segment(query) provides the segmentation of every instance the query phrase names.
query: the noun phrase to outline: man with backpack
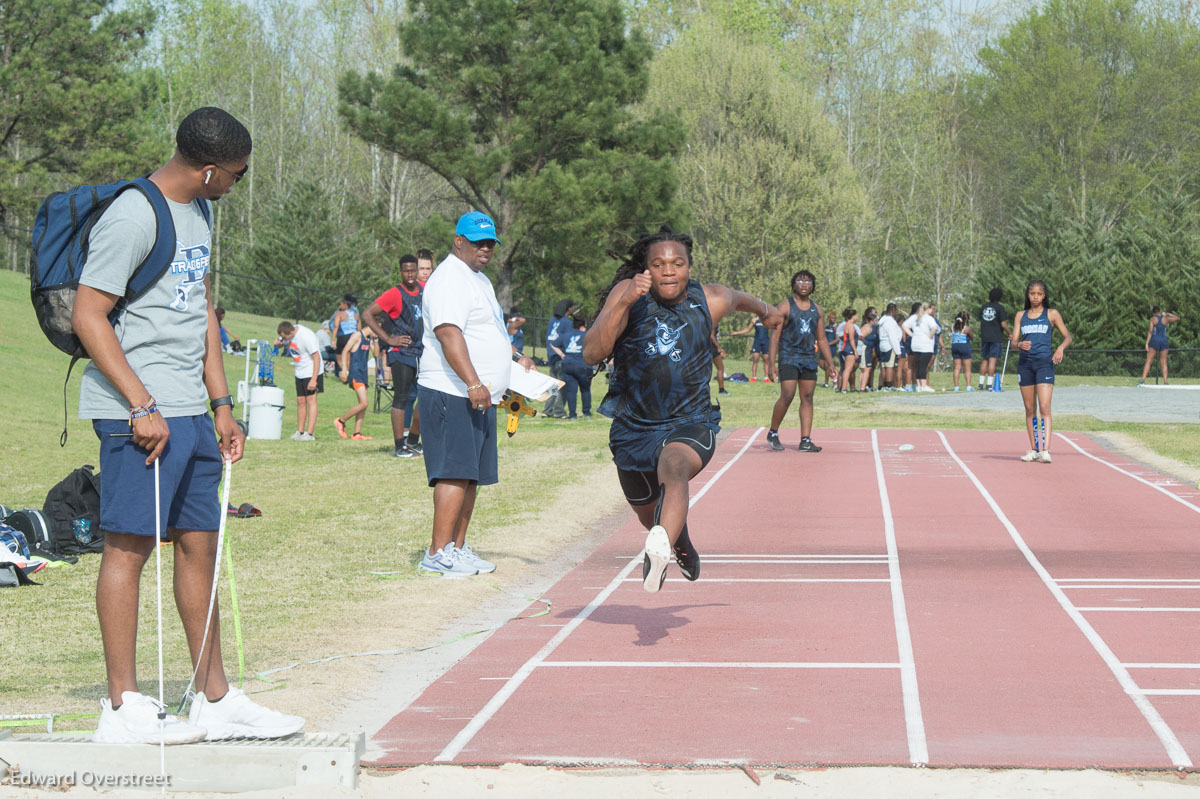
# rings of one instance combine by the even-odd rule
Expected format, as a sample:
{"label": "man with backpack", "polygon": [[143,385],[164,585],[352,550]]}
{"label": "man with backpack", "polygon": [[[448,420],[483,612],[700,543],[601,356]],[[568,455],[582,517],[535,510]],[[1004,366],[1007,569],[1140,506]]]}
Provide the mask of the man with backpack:
{"label": "man with backpack", "polygon": [[[94,740],[109,743],[181,743],[237,737],[278,737],[298,731],[304,720],[265,709],[228,684],[222,665],[219,614],[214,607],[211,627],[205,632],[222,509],[218,495],[223,459],[240,460],[245,439],[234,420],[223,367],[219,331],[210,293],[211,209],[247,172],[252,139],[244,126],[220,108],[202,108],[188,115],[177,129],[175,154],[138,189],[120,192],[94,223],[72,313],[73,331],[92,360],[82,376],[79,418],[91,419],[100,442],[101,486],[100,525],[105,534],[105,547],[97,584],[97,607],[109,687]],[[175,550],[175,598],[193,658],[204,641],[202,660],[195,664],[196,694],[186,723],[164,712],[158,702],[139,693],[135,672],[139,577],[163,531],[168,530]],[[132,274],[150,257],[164,221],[155,209],[162,206],[165,197],[174,248],[160,275],[142,295],[123,303]],[[156,530],[156,482],[163,526]]]}

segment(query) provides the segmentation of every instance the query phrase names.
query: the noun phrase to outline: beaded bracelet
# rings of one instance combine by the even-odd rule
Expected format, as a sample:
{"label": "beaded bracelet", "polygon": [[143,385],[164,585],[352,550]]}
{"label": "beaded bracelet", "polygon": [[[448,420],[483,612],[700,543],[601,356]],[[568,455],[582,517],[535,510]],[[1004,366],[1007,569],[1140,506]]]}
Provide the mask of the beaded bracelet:
{"label": "beaded bracelet", "polygon": [[156,411],[156,402],[152,396],[147,402],[139,406],[130,409],[130,425],[134,419],[143,418]]}

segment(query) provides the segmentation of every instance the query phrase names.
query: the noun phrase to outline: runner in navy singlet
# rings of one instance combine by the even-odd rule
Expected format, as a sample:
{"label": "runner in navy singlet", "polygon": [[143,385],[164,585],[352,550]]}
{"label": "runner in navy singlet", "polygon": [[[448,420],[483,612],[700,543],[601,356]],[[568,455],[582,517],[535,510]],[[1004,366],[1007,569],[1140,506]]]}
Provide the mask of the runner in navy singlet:
{"label": "runner in navy singlet", "polygon": [[[832,362],[832,354],[821,324],[823,316],[821,308],[810,298],[816,287],[816,277],[807,270],[800,270],[793,275],[791,282],[792,296],[775,308],[785,321],[771,335],[770,359],[778,363],[777,372],[780,383],[780,395],[774,405],[767,441],[773,450],[780,451],[785,449],[778,436],[778,430],[798,389],[800,393],[799,413],[801,429],[801,439],[798,449],[803,452],[820,452],[822,448],[812,443],[813,395],[815,390],[818,365],[818,348],[822,358]],[[833,373],[836,382],[837,374],[835,369]]]}
{"label": "runner in navy singlet", "polygon": [[[1017,314],[1011,337],[1011,345],[1018,350],[1018,382],[1025,408],[1026,426],[1031,448],[1020,460],[1051,463],[1049,448],[1052,428],[1051,405],[1054,383],[1054,366],[1062,361],[1065,349],[1070,345],[1072,338],[1059,312],[1052,308],[1045,284],[1039,280],[1032,280],[1027,286],[1025,296],[1025,309]],[[1041,440],[1035,435],[1033,421],[1041,407]],[[1056,350],[1052,344],[1052,332],[1056,328],[1062,339]]]}
{"label": "runner in navy singlet", "polygon": [[1151,311],[1145,348],[1147,354],[1142,376],[1138,385],[1142,385],[1147,378],[1156,353],[1158,355],[1163,383],[1168,385],[1168,375],[1167,356],[1169,349],[1167,330],[1168,325],[1180,321],[1180,317],[1172,313],[1162,311],[1157,305]]}
{"label": "runner in navy singlet", "polygon": [[764,382],[771,382],[769,353],[770,331],[763,324],[761,319],[755,317],[746,328],[731,333],[732,336],[741,336],[753,333],[753,338],[750,355],[752,370],[750,382],[756,382],[759,362],[761,359],[763,363]]}
{"label": "runner in navy singlet", "polygon": [[[339,363],[345,364],[346,383],[355,392],[356,402],[349,410],[334,420],[336,430],[342,439],[369,440],[373,437],[362,434],[362,427],[368,403],[368,366],[372,344],[369,336],[372,332],[369,327],[365,330],[357,330],[353,332],[339,357]],[[346,421],[354,419],[353,433],[347,433]]]}
{"label": "runner in navy singlet", "polygon": [[688,481],[703,469],[715,451],[721,409],[711,401],[709,385],[714,353],[712,334],[715,325],[730,312],[757,313],[769,329],[782,322],[778,312],[762,300],[721,285],[703,285],[691,278],[691,237],[661,227],[659,233],[644,235],[632,247],[610,286],[600,293],[601,310],[584,338],[584,362],[595,365],[612,355],[616,372],[599,412],[612,416],[610,446],[624,495],[644,526],[648,528],[643,565],[643,588],[652,593],[660,589],[673,553],[686,579],[698,579],[700,559],[687,534]]}

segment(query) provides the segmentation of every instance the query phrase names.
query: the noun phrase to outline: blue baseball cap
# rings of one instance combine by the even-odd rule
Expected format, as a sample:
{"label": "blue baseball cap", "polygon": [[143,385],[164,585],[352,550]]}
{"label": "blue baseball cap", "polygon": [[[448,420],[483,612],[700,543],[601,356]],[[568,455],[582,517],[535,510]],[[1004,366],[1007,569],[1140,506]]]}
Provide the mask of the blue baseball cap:
{"label": "blue baseball cap", "polygon": [[463,236],[473,242],[489,239],[495,240],[497,245],[502,244],[497,236],[495,223],[489,216],[481,212],[474,211],[465,214],[458,220],[455,233]]}

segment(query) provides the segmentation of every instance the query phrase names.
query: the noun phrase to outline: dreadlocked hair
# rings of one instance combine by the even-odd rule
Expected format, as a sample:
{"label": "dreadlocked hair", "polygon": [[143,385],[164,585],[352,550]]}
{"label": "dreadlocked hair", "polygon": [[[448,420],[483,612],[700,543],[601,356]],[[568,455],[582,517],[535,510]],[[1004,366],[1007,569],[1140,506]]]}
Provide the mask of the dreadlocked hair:
{"label": "dreadlocked hair", "polygon": [[193,111],[181,122],[176,134],[177,151],[186,161],[195,166],[233,162],[249,156],[252,149],[252,141],[249,132],[238,120],[223,110],[213,107],[205,107]]}
{"label": "dreadlocked hair", "polygon": [[605,251],[611,258],[622,261],[609,285],[597,294],[597,316],[603,308],[609,295],[614,287],[623,280],[630,279],[646,270],[649,250],[653,245],[662,242],[675,242],[683,244],[687,252],[689,264],[692,256],[692,239],[690,235],[674,232],[668,225],[661,225],[657,233],[643,233],[629,248],[625,257],[612,250]]}

